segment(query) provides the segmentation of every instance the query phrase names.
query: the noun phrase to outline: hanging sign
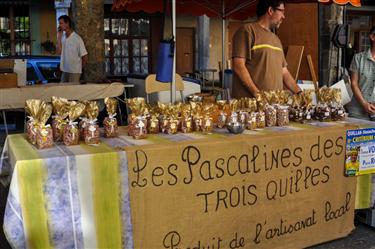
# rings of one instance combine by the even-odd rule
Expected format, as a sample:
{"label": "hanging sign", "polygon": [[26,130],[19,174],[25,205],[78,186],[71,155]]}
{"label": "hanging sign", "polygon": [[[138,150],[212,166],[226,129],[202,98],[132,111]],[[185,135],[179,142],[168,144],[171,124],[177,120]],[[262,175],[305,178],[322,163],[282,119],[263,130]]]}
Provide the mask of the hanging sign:
{"label": "hanging sign", "polygon": [[346,146],[345,169],[346,175],[351,176],[361,175],[373,173],[375,172],[375,128],[369,128],[363,129],[351,130],[347,131]]}

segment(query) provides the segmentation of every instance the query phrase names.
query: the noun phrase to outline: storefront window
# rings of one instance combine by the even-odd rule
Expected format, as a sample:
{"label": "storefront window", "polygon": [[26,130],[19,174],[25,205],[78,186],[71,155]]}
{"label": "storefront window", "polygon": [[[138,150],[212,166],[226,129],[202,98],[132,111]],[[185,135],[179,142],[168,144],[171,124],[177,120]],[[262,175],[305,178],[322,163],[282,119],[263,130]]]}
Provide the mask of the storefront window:
{"label": "storefront window", "polygon": [[149,20],[141,18],[137,19],[133,18],[131,19],[131,23],[132,35],[135,36],[148,36],[149,30]]}
{"label": "storefront window", "polygon": [[31,53],[30,23],[29,12],[29,8],[26,4],[25,6],[21,5],[6,5],[0,7],[0,56],[5,56],[30,55]]}
{"label": "storefront window", "polygon": [[2,17],[4,16],[0,17],[0,56],[9,56],[10,54],[10,32],[9,17]]}
{"label": "storefront window", "polygon": [[350,30],[351,34],[350,35],[352,39],[351,40],[352,45],[356,52],[361,52],[367,50],[370,46],[369,34],[368,32],[373,25],[373,20],[372,15],[367,12],[363,13],[361,13],[353,11],[349,13],[347,19],[350,26]]}
{"label": "storefront window", "polygon": [[360,33],[359,31],[359,51],[364,51],[371,47],[370,46],[369,32],[365,31],[361,31]]}
{"label": "storefront window", "polygon": [[124,76],[130,73],[139,74],[148,74],[150,65],[150,54],[148,48],[150,41],[150,21],[146,18],[141,18],[127,17],[125,14],[120,16],[106,16],[104,20],[105,44],[105,69],[107,75],[120,76]]}

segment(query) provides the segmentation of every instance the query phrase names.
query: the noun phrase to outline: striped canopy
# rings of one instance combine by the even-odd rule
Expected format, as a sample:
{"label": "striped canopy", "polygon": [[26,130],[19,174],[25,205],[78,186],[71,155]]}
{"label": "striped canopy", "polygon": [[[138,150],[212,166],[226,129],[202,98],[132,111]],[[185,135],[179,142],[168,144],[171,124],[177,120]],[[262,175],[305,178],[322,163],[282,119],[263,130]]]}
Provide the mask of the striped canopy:
{"label": "striped canopy", "polygon": [[[234,19],[243,20],[247,19],[251,14],[255,13],[255,9],[257,0],[176,0],[176,12],[182,14],[188,14],[197,16],[204,15],[211,17],[220,17],[224,19],[230,18]],[[163,0],[113,0],[112,11],[121,11],[125,10],[131,12],[143,11],[148,13],[163,12]],[[170,4],[167,4],[167,8],[169,8]]]}
{"label": "striped canopy", "polygon": [[320,2],[327,3],[333,1],[335,3],[343,5],[350,3],[352,5],[356,7],[360,7],[361,5],[361,1],[359,0],[317,0]]}
{"label": "striped canopy", "polygon": [[[254,14],[257,2],[257,0],[176,0],[176,10],[178,13],[189,14],[199,16],[204,14],[210,17],[220,17],[225,19],[228,18],[243,20]],[[162,12],[163,8],[163,0],[113,0],[112,11],[121,11],[125,10],[131,12],[143,11],[149,13]],[[351,4],[357,7],[361,6],[360,0],[286,0],[287,3],[319,2],[326,3],[332,2],[339,4]]]}

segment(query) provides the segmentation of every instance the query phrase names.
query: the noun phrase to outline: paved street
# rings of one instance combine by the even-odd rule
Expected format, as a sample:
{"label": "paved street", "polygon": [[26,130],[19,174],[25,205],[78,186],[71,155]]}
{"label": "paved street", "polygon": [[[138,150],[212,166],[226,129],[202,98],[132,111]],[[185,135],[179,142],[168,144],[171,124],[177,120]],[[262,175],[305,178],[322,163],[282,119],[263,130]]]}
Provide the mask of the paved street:
{"label": "paved street", "polygon": [[310,247],[312,249],[375,249],[375,229],[371,228],[370,227],[366,225],[360,224],[361,225],[357,225],[356,229],[354,230],[352,234],[345,238],[321,244],[321,245]]}

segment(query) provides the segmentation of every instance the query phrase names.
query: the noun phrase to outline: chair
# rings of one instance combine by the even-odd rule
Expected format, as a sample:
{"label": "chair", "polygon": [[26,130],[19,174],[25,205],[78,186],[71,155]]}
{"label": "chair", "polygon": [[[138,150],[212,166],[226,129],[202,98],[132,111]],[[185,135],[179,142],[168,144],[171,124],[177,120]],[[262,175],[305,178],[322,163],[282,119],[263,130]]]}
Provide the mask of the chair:
{"label": "chair", "polygon": [[[128,98],[127,89],[131,89],[134,88],[134,84],[131,84],[125,83],[120,80],[119,79],[118,83],[121,83],[124,85],[124,89],[123,96],[124,100],[122,100],[119,96],[115,97],[118,101],[123,103],[125,106],[126,113],[126,117],[130,116],[129,115],[129,110],[128,106],[126,102]],[[120,124],[123,125],[122,113],[120,103],[118,103],[117,108],[118,106],[119,118]],[[111,82],[113,83],[117,83],[118,82]]]}
{"label": "chair", "polygon": [[[171,84],[170,83],[166,83],[160,82],[156,80],[156,74],[151,74],[146,77],[145,82],[146,101],[149,102],[149,94],[164,91],[170,91]],[[179,74],[176,74],[176,91],[180,91],[182,102],[184,102],[184,95],[183,97],[184,86],[182,78]]]}
{"label": "chair", "polygon": [[212,86],[210,87],[214,88],[215,86],[215,74],[217,71],[217,69],[201,69],[195,72],[199,73],[198,74],[198,76],[201,81],[202,85],[202,89],[207,89],[206,86],[206,82],[211,82]]}

